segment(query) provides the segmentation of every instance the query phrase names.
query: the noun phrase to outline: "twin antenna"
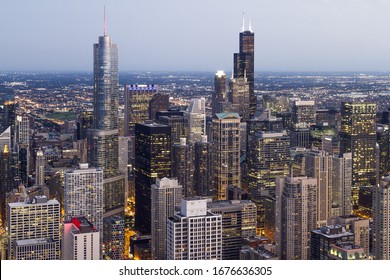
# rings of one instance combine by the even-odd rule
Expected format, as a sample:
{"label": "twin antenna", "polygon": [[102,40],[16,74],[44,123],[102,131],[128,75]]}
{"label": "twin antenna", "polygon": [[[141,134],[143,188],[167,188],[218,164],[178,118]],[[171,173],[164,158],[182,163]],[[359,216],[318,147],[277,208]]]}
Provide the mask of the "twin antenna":
{"label": "twin antenna", "polygon": [[[245,27],[245,15],[243,11],[242,27],[241,29],[243,33],[245,30],[246,32]],[[251,16],[249,20],[249,25],[248,29],[251,33],[252,31]]]}
{"label": "twin antenna", "polygon": [[106,19],[105,6],[104,7],[104,36],[106,36]]}

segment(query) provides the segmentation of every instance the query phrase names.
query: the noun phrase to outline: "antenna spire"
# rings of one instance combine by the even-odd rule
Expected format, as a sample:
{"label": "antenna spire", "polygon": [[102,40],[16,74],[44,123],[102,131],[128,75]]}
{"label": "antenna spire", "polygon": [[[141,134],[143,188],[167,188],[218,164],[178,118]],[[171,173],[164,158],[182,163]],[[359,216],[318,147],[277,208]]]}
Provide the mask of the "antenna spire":
{"label": "antenna spire", "polygon": [[251,22],[251,18],[250,16],[249,23],[249,31],[252,32],[252,26]]}
{"label": "antenna spire", "polygon": [[104,7],[104,36],[106,36],[106,19],[105,6]]}
{"label": "antenna spire", "polygon": [[245,30],[245,16],[243,11],[242,25],[242,28],[241,29],[243,33]]}

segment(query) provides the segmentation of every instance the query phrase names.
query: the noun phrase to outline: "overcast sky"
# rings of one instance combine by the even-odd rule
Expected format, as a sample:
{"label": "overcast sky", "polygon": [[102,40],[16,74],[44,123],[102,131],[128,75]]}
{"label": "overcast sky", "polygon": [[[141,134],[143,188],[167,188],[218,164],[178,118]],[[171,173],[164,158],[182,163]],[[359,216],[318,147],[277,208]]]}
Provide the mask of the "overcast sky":
{"label": "overcast sky", "polygon": [[106,6],[107,32],[119,48],[119,71],[191,70],[210,71],[223,70],[230,72],[232,68],[233,53],[238,51],[238,35],[241,29],[242,13],[245,12],[246,24],[252,18],[252,28],[255,33],[255,70],[260,71],[390,71],[390,0],[123,0],[0,0],[0,71],[19,70],[53,70],[64,71],[83,70],[92,71],[92,46],[103,33],[103,7]]}

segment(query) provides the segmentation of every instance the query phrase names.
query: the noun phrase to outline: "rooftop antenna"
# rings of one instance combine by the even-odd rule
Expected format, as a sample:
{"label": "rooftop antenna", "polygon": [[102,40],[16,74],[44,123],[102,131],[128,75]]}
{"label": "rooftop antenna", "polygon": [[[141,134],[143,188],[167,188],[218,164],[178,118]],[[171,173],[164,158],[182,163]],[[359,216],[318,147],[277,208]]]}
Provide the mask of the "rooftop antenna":
{"label": "rooftop antenna", "polygon": [[251,18],[250,16],[249,25],[249,30],[252,34],[252,26],[251,22]]}
{"label": "rooftop antenna", "polygon": [[106,36],[106,19],[105,6],[104,7],[104,36]]}
{"label": "rooftop antenna", "polygon": [[242,25],[242,32],[246,31],[245,30],[245,22],[244,13],[243,11]]}

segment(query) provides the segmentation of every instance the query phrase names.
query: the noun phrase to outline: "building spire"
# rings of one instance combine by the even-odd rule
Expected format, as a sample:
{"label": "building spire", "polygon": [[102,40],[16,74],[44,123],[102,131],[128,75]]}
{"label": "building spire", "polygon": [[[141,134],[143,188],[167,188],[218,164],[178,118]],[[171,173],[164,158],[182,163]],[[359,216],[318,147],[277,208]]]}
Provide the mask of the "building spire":
{"label": "building spire", "polygon": [[249,23],[249,30],[252,34],[253,31],[252,30],[251,18],[250,16]]}
{"label": "building spire", "polygon": [[104,36],[106,36],[106,19],[105,6],[104,7]]}
{"label": "building spire", "polygon": [[242,25],[242,28],[241,29],[243,33],[245,30],[245,16],[243,11]]}

